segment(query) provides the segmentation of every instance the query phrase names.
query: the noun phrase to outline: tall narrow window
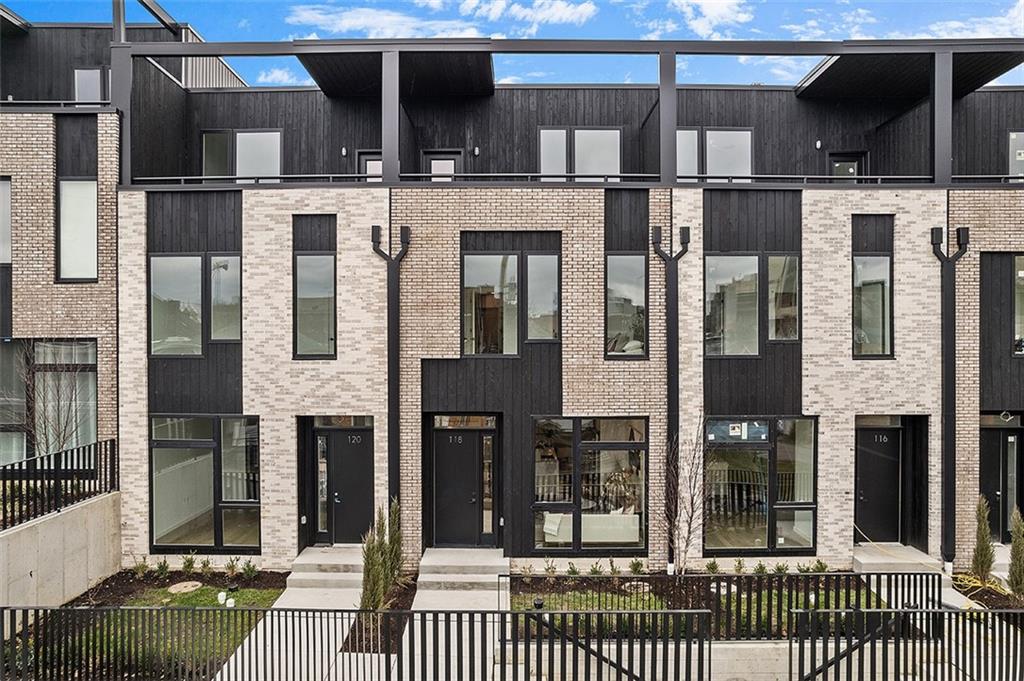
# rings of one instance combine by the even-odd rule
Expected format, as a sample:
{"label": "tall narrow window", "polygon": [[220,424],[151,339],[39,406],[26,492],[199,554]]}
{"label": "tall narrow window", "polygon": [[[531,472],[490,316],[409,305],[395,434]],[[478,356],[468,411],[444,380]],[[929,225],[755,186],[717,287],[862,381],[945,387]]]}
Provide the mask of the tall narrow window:
{"label": "tall narrow window", "polygon": [[709,182],[721,182],[728,181],[749,182],[746,178],[752,174],[752,133],[748,130],[732,130],[710,129],[705,131],[705,166]]}
{"label": "tall narrow window", "polygon": [[221,340],[234,341],[241,340],[241,256],[210,256],[210,340]]}
{"label": "tall narrow window", "polygon": [[852,306],[853,356],[860,358],[884,358],[893,356],[893,289],[892,285],[894,216],[883,214],[852,215],[852,241],[853,295]]}
{"label": "tall narrow window", "polygon": [[12,226],[11,215],[12,217],[11,198],[11,181],[8,179],[0,179],[0,265],[8,265],[11,263],[12,239],[11,232]]}
{"label": "tall narrow window", "polygon": [[799,256],[768,256],[768,340],[795,340],[799,338]]}
{"label": "tall narrow window", "polygon": [[203,132],[203,176],[215,177],[232,176],[231,150],[233,134],[228,131]]}
{"label": "tall narrow window", "polygon": [[698,164],[698,129],[683,129],[676,131],[677,180],[684,182],[695,182],[699,179],[695,176],[699,173]]}
{"label": "tall narrow window", "polygon": [[1014,341],[1013,350],[1015,355],[1024,355],[1024,256],[1014,256],[1014,304],[1015,308],[1014,317]]}
{"label": "tall narrow window", "polygon": [[574,131],[573,157],[574,163],[574,172],[578,175],[595,175],[591,177],[578,177],[577,181],[601,181],[606,180],[616,182],[620,179],[616,176],[621,172],[620,130],[614,129],[579,129]]}
{"label": "tall narrow window", "polygon": [[1024,130],[1019,130],[1009,132],[1009,164],[1008,175],[1024,177]]}
{"label": "tall narrow window", "polygon": [[150,256],[150,333],[151,353],[155,355],[202,355],[202,258],[197,256]]}
{"label": "tall narrow window", "polygon": [[63,280],[95,280],[97,276],[97,182],[93,180],[60,180],[59,185],[59,219],[58,236],[59,264],[58,279]]}
{"label": "tall narrow window", "polygon": [[647,256],[643,254],[606,255],[606,296],[605,303],[606,325],[606,339],[605,346],[606,356],[641,357],[647,355],[647,319],[646,308],[647,286]]}
{"label": "tall narrow window", "polygon": [[758,256],[707,256],[705,264],[705,320],[704,324],[705,356],[726,355],[759,355],[758,302]]}
{"label": "tall narrow window", "polygon": [[97,442],[97,394],[96,341],[64,341],[37,341],[34,346],[33,393],[35,424],[35,455],[50,454]]}
{"label": "tall narrow window", "polygon": [[103,101],[103,73],[102,69],[96,68],[89,68],[87,69],[75,69],[74,73],[75,101],[82,102],[92,102],[94,103]]}
{"label": "tall narrow window", "polygon": [[463,258],[462,291],[462,313],[463,355],[485,354],[518,354],[518,257],[514,255],[464,254]]}
{"label": "tall narrow window", "polygon": [[[235,136],[235,155],[236,175],[240,178],[239,182],[252,182],[254,178],[274,178],[281,175],[281,133],[276,131],[238,131]],[[261,179],[260,182],[275,182],[280,181],[275,179]]]}
{"label": "tall narrow window", "polygon": [[529,254],[527,258],[527,295],[528,299],[527,322],[527,340],[551,340],[559,338],[560,330],[559,301],[559,256],[551,254]]}
{"label": "tall narrow window", "polygon": [[542,181],[565,181],[566,178],[556,176],[568,174],[568,131],[564,129],[541,129],[540,134],[540,174],[545,175],[554,175],[555,177],[542,178]]}
{"label": "tall narrow window", "polygon": [[336,319],[335,308],[336,256],[332,254],[309,254],[297,253],[295,257],[295,355],[302,357],[334,357],[336,353]]}

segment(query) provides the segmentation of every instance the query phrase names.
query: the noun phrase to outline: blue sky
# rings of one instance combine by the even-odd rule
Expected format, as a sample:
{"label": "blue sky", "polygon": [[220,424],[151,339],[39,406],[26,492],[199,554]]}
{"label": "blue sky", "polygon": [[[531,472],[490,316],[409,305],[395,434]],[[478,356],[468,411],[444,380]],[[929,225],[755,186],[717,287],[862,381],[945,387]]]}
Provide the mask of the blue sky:
{"label": "blue sky", "polygon": [[[274,0],[161,0],[161,4],[179,21],[191,23],[206,40],[285,40],[293,38],[374,38],[464,36],[631,39],[792,39],[809,40],[947,37],[1024,37],[1024,0],[909,0],[905,1],[853,0],[378,0],[299,2]],[[544,82],[655,82],[657,67],[654,57],[596,57],[497,55],[494,64],[499,82],[519,83]],[[678,64],[679,82],[792,84],[800,80],[818,58],[683,57]],[[111,0],[0,0],[30,21],[110,21]],[[294,58],[231,59],[232,65],[253,85],[307,85],[308,76]],[[130,21],[148,21],[148,14],[133,0],[127,0]],[[1024,84],[1024,67],[1002,77],[997,84]]]}

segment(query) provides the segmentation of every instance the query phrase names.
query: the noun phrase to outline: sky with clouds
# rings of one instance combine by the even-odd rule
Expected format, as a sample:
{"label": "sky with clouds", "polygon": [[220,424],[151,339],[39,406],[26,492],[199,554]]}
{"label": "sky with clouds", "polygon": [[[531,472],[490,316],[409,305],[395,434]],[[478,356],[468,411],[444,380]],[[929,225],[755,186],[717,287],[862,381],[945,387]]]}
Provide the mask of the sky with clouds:
{"label": "sky with clouds", "polygon": [[[1024,0],[419,0],[335,0],[295,3],[277,0],[159,0],[178,21],[190,23],[206,40],[283,40],[299,38],[365,38],[454,37],[646,39],[754,39],[817,40],[911,38],[1024,37]],[[506,83],[582,82],[651,83],[658,79],[655,56],[599,56],[495,55],[496,79]],[[691,56],[678,59],[678,80],[683,83],[794,84],[819,60],[814,57],[725,57]],[[30,21],[110,21],[111,0],[0,0]],[[253,85],[303,85],[311,82],[295,58],[234,59],[230,63]],[[1024,67],[1001,77],[997,84],[1024,85]],[[148,15],[137,3],[127,0],[130,21],[148,21]]]}

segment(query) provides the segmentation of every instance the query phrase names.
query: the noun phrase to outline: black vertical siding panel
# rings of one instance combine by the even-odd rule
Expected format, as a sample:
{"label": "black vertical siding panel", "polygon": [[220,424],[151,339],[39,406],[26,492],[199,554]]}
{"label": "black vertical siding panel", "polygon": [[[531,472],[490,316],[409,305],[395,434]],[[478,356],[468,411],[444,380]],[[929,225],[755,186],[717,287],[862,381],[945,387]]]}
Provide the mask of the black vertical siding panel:
{"label": "black vertical siding panel", "polygon": [[0,338],[9,338],[13,336],[12,305],[13,292],[12,283],[12,266],[9,264],[4,264],[0,266]]}
{"label": "black vertical siding panel", "polygon": [[297,252],[302,251],[336,251],[337,229],[337,214],[295,214],[293,218],[293,250]]}
{"label": "black vertical siding panel", "polygon": [[95,114],[63,114],[55,117],[56,129],[56,161],[58,177],[98,177],[98,145],[97,118]]}
{"label": "black vertical siding panel", "polygon": [[1024,409],[1024,396],[1019,388],[1024,380],[1024,358],[1013,355],[1014,323],[1014,253],[981,253],[980,295],[980,341],[981,409],[987,411],[1019,410]]}
{"label": "black vertical siding panel", "polygon": [[647,252],[649,209],[648,189],[606,189],[605,194],[605,251],[636,251]]}

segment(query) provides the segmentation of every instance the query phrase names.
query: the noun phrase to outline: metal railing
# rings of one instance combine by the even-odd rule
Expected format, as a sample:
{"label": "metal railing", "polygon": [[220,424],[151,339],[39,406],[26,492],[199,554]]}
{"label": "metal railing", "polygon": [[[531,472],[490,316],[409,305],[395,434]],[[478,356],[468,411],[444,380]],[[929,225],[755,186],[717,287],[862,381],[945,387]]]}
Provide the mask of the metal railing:
{"label": "metal railing", "polygon": [[4,530],[119,488],[119,467],[116,440],[111,439],[82,446],[55,453],[30,458],[0,466],[0,530]]}
{"label": "metal railing", "polygon": [[916,678],[920,679],[1018,681],[1024,678],[1024,610],[943,610],[933,609],[911,610],[846,610],[795,611],[797,629],[790,643],[790,667],[792,681],[840,681],[866,679],[884,681]]}
{"label": "metal railing", "polygon": [[512,610],[527,610],[536,607],[573,610],[649,610],[668,609],[709,611],[711,618],[710,634],[716,640],[784,640],[795,632],[794,610],[821,610],[899,607],[939,607],[941,596],[941,574],[922,573],[837,573],[645,575],[591,576],[503,575],[498,586],[507,591]]}
{"label": "metal railing", "polygon": [[80,101],[70,100],[0,100],[0,108],[6,107],[13,108],[23,107],[56,108],[101,107],[105,107],[111,104],[110,100]]}
{"label": "metal railing", "polygon": [[0,680],[17,681],[32,679],[216,679],[220,681],[275,681],[307,679],[453,681],[603,678],[607,679],[703,681],[710,678],[709,612],[628,612],[370,611],[227,608],[0,608]]}

